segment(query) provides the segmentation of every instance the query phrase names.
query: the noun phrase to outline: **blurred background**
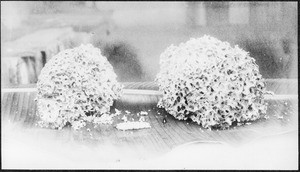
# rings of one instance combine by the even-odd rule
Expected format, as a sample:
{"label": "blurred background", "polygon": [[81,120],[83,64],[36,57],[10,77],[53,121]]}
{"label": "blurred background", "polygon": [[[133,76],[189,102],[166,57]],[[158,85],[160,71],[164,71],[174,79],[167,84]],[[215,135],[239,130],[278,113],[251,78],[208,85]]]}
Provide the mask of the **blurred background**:
{"label": "blurred background", "polygon": [[229,43],[233,46],[237,44],[255,58],[264,78],[298,78],[298,16],[297,2],[207,2],[129,2],[61,1],[37,1],[33,2],[27,1],[20,2],[6,1],[1,1],[1,85],[13,85],[32,84],[36,83],[40,71],[48,60],[62,50],[75,47],[83,44],[90,43],[101,49],[102,53],[108,58],[118,76],[118,80],[124,82],[132,82],[153,81],[159,70],[159,56],[171,44],[177,45],[182,42],[186,42],[192,37],[200,37],[207,34]]}

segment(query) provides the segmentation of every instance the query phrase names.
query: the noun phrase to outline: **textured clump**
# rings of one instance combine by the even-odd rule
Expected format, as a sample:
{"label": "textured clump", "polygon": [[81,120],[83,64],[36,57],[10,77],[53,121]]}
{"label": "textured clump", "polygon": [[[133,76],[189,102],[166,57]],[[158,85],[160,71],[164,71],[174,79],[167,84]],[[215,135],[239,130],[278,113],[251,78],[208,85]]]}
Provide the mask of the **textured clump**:
{"label": "textured clump", "polygon": [[163,95],[157,106],[164,108],[169,113],[180,120],[185,120],[189,118],[206,128],[227,128],[236,122],[241,123],[248,121],[253,121],[257,119],[266,112],[267,107],[264,101],[264,96],[267,92],[262,77],[259,72],[259,68],[255,62],[254,58],[250,57],[248,53],[236,46],[232,48],[228,42],[223,42],[215,38],[206,35],[197,39],[192,38],[187,43],[182,43],[178,46],[171,45],[160,55],[160,71],[157,76],[156,80]]}
{"label": "textured clump", "polygon": [[87,122],[93,122],[97,123],[99,118],[104,115],[107,116],[109,113],[114,100],[119,98],[121,93],[122,87],[116,80],[117,77],[112,66],[108,61],[106,57],[102,55],[100,49],[94,47],[90,44],[86,45],[82,45],[76,48],[64,50],[50,59],[42,70],[38,80],[37,86],[38,92],[37,96],[38,114],[41,118],[40,125],[46,127],[56,128],[60,129],[66,125],[70,124],[75,130],[85,126]]}

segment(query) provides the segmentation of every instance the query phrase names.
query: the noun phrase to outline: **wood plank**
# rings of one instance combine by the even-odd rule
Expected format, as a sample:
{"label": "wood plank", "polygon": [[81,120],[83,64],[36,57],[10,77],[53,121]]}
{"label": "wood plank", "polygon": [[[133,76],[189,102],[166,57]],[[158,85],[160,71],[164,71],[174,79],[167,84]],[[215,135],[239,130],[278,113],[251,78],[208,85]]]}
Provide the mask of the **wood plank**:
{"label": "wood plank", "polygon": [[27,114],[24,121],[24,125],[28,126],[29,122],[35,113],[36,113],[33,108],[35,107],[33,107],[36,102],[34,100],[36,96],[36,94],[34,93],[30,93],[29,98],[28,105],[28,109]]}
{"label": "wood plank", "polygon": [[[90,132],[85,131],[81,133],[74,134],[75,132],[69,128],[58,131],[53,130],[54,136],[61,140],[72,140],[80,142],[86,142],[92,145],[97,144],[109,143],[121,146],[130,147],[130,149],[139,149],[135,152],[141,156],[147,151],[140,148],[152,150],[159,152],[166,152],[181,144],[193,141],[219,141],[235,145],[245,143],[263,135],[267,135],[285,131],[298,129],[298,99],[287,97],[280,99],[268,99],[269,105],[267,112],[271,118],[267,120],[261,119],[249,125],[241,126],[234,129],[218,131],[201,130],[201,127],[194,122],[188,121],[181,121],[177,120],[172,116],[164,112],[157,113],[158,108],[155,106],[160,96],[154,95],[131,95],[126,99],[122,99],[115,102],[113,107],[123,111],[128,110],[134,113],[144,110],[148,112],[148,118],[151,128],[142,130],[130,131],[119,131],[113,126],[102,125],[95,129],[92,127]],[[10,117],[16,118],[16,121],[21,120],[21,122],[29,124],[26,127],[39,128],[34,125],[37,119],[36,115],[29,115],[36,112],[36,104],[33,100],[37,92],[24,93],[3,92],[1,113],[5,113]],[[47,131],[52,131],[51,129],[40,130],[36,134],[41,135]],[[162,117],[167,114],[167,124],[162,124]],[[129,102],[130,98],[136,98],[135,102]],[[284,116],[283,119],[277,119],[280,115]],[[94,138],[89,137],[89,133],[93,134]],[[143,83],[140,87],[147,87]],[[121,121],[115,121],[114,124]]]}
{"label": "wood plank", "polygon": [[21,112],[20,122],[24,124],[25,124],[25,120],[27,119],[29,115],[29,111],[31,107],[32,102],[34,102],[32,95],[34,95],[28,92],[25,93],[26,98]]}
{"label": "wood plank", "polygon": [[166,141],[168,142],[168,146],[172,148],[174,147],[172,146],[176,145],[176,142],[177,138],[174,137],[174,133],[170,130],[169,129],[166,125],[162,123],[162,117],[160,116],[156,117],[158,118],[153,118],[154,122],[156,119],[156,121],[158,125],[156,125],[157,127],[157,131],[163,134],[163,138],[167,138]]}
{"label": "wood plank", "polygon": [[168,137],[164,132],[160,132],[159,127],[160,129],[160,126],[156,120],[154,119],[156,118],[155,113],[151,112],[148,114],[149,120],[149,122],[152,128],[151,127],[152,134],[154,137],[157,142],[158,140],[158,145],[163,145],[165,147],[170,148],[170,145],[169,147],[171,141],[168,141]]}
{"label": "wood plank", "polygon": [[[141,137],[143,137],[142,141],[143,141],[145,146],[149,148],[147,149],[152,149],[156,150],[158,146],[159,147],[163,145],[165,144],[161,144],[164,142],[157,142],[155,138],[153,138],[153,136],[155,133],[155,132],[152,126],[151,127],[151,128],[144,131],[148,131],[148,134],[145,134]],[[152,115],[156,113],[154,112],[149,111],[147,110],[151,109],[151,106],[147,105],[149,106],[145,105],[147,106],[140,106],[139,112],[140,111],[146,111],[148,112],[148,118],[146,119],[150,120],[149,117],[149,115]]]}
{"label": "wood plank", "polygon": [[[113,140],[114,140],[116,144],[120,144],[122,141],[123,140],[119,138],[124,136],[124,132],[122,132],[118,131],[115,127],[112,127],[110,131],[111,131],[113,136],[114,136]],[[118,106],[119,104],[120,108],[124,110],[128,108],[127,107],[121,100],[119,103],[118,101]],[[126,141],[128,141],[127,139]]]}
{"label": "wood plank", "polygon": [[[277,94],[298,94],[298,79],[265,79],[266,85],[267,90],[273,91]],[[159,88],[156,82],[121,82],[123,83],[120,83],[124,85],[124,89],[129,89],[148,90],[158,90]],[[28,88],[29,90],[33,90],[35,89],[31,89],[36,87],[36,84],[29,84],[17,85],[13,85],[9,84],[11,85],[5,85],[1,86],[1,89],[4,89],[4,91],[8,89],[17,88]]]}
{"label": "wood plank", "polygon": [[38,118],[37,115],[38,111],[37,113],[37,105],[35,101],[32,105],[32,113],[33,113],[31,117],[30,119],[29,117],[29,127],[36,127],[36,123]]}
{"label": "wood plank", "polygon": [[185,142],[185,140],[192,140],[187,136],[190,135],[186,133],[186,131],[181,129],[178,124],[179,123],[186,122],[184,121],[176,120],[173,116],[165,114],[167,113],[165,112],[163,112],[162,117],[165,116],[167,116],[167,118],[166,118],[168,122],[165,125],[168,129],[172,131],[173,134],[174,132],[174,135],[178,140],[175,142],[180,143],[180,144]]}
{"label": "wood plank", "polygon": [[20,115],[22,111],[22,107],[24,103],[24,101],[23,101],[25,96],[24,95],[25,93],[23,92],[18,94],[20,95],[19,96],[17,105],[14,109],[14,117],[12,118],[14,122],[18,122]]}
{"label": "wood plank", "polygon": [[[131,141],[128,143],[127,141],[126,145],[131,144],[129,143],[133,144],[131,148],[134,149],[140,149],[140,146],[144,144],[143,143],[140,139],[141,136],[147,134],[145,131],[146,130],[135,131],[137,130],[131,131],[120,131],[116,130],[116,133],[119,138],[120,135],[118,134],[122,133],[124,137],[126,133],[127,135],[128,133],[128,139]],[[123,104],[123,110],[128,110],[132,113],[130,114],[135,114],[140,110],[140,106],[138,105],[133,108],[128,105],[127,106]],[[128,120],[130,120],[129,118]]]}
{"label": "wood plank", "polygon": [[[250,140],[258,136],[250,130],[248,128],[254,127],[256,125],[248,126],[243,126],[239,127],[235,130],[214,131],[210,131],[206,130],[203,132],[200,131],[198,125],[192,124],[187,125],[184,121],[178,121],[174,118],[169,118],[168,120],[172,126],[166,126],[163,129],[162,127],[157,119],[153,119],[154,116],[157,115],[155,111],[148,112],[150,117],[151,129],[136,131],[132,134],[127,135],[123,133],[131,133],[129,132],[124,132],[115,130],[116,135],[112,137],[103,137],[103,139],[110,139],[123,140],[116,143],[122,145],[131,146],[132,149],[144,147],[146,149],[151,149],[162,152],[167,150],[171,150],[175,146],[177,146],[183,143],[180,139],[176,138],[176,132],[180,131],[182,135],[189,135],[181,137],[181,138],[185,143],[193,141],[217,141],[226,142],[232,144],[239,144]],[[280,124],[279,125],[283,125],[283,127],[291,127],[285,123],[279,122],[277,118],[272,118],[268,125]],[[153,109],[153,108],[145,106],[138,106],[138,111],[142,110]],[[280,109],[279,111],[271,107],[269,113],[280,113]],[[183,124],[193,130],[182,129],[179,123]],[[261,127],[259,132],[264,132],[265,127]],[[195,131],[196,134],[192,135],[189,134],[190,131]],[[263,122],[263,121],[255,123],[260,126]],[[62,137],[62,133],[58,133],[57,137]],[[159,149],[162,145],[166,145],[164,149]],[[272,101],[273,104],[278,104],[278,101]],[[82,141],[85,139],[90,139],[87,137],[82,137]],[[279,107],[285,107],[280,100],[281,104]],[[129,107],[124,106],[124,109],[128,109]],[[209,137],[205,137],[206,133]],[[169,132],[168,135],[164,132]],[[163,137],[167,138],[167,140],[162,138]],[[106,129],[105,131],[109,133]],[[288,108],[284,108],[288,110]],[[190,137],[194,136],[194,138]],[[148,131],[150,132],[143,132]]]}
{"label": "wood plank", "polygon": [[22,114],[24,114],[24,116],[28,115],[23,112],[27,110],[25,109],[28,109],[28,97],[29,99],[28,93],[24,92],[22,93],[20,93],[19,104],[18,102],[19,107],[18,105],[18,111],[17,109],[16,114],[14,120],[16,122],[20,122],[22,118]]}
{"label": "wood plank", "polygon": [[[154,136],[154,140],[159,141],[159,145],[162,146],[166,147],[167,146],[168,148],[171,143],[166,141],[166,140],[168,136],[163,132],[164,133],[159,132],[158,128],[160,128],[160,126],[159,121],[153,119],[159,118],[157,116],[157,115],[156,111],[150,111],[150,112],[148,111],[149,122],[152,128],[151,129],[151,135]],[[146,109],[140,109],[143,110],[148,110]],[[151,109],[151,107],[150,107],[147,109]]]}
{"label": "wood plank", "polygon": [[12,101],[12,103],[9,108],[11,109],[9,110],[10,112],[8,115],[8,119],[12,122],[14,122],[14,118],[16,114],[17,109],[18,110],[17,108],[19,100],[19,98],[21,94],[14,93]]}
{"label": "wood plank", "polygon": [[21,94],[14,93],[11,101],[11,104],[9,104],[9,110],[7,114],[8,115],[8,119],[11,121],[13,121],[13,119],[15,115],[15,113],[17,109],[18,102],[20,95]]}
{"label": "wood plank", "polygon": [[8,117],[8,108],[10,104],[12,98],[12,94],[14,93],[2,93],[3,95],[3,97],[1,101],[1,120],[3,121],[7,119]]}
{"label": "wood plank", "polygon": [[[154,118],[156,117],[157,113],[154,109],[156,108],[151,108],[154,106],[150,106],[146,109],[151,109],[151,111],[148,111],[148,116],[149,122],[151,126],[151,132],[149,137],[151,137],[151,141],[152,141],[154,146],[156,150],[163,151],[167,151],[171,148],[169,148],[167,143],[165,141],[161,136],[160,132],[157,131],[155,126],[152,125],[154,125],[150,118],[150,116]],[[156,123],[156,125],[160,125],[158,124]]]}
{"label": "wood plank", "polygon": [[[190,122],[182,121],[174,120],[175,123],[178,127],[178,129],[179,127],[181,132],[182,130],[183,134],[184,132],[187,138],[184,140],[191,140],[191,142],[194,138],[192,134],[192,131],[188,128],[186,127],[191,124],[188,123]],[[197,132],[201,132],[198,130],[194,131]],[[200,129],[200,126],[199,127]]]}

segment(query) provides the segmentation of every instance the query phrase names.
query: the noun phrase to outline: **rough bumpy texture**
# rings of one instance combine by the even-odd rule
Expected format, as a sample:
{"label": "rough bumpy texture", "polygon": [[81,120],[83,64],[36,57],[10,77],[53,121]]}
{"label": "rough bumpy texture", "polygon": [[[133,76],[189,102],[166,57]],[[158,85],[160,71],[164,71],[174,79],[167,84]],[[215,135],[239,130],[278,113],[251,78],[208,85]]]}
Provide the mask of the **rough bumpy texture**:
{"label": "rough bumpy texture", "polygon": [[192,38],[187,43],[182,43],[178,46],[171,45],[161,54],[160,61],[160,71],[157,76],[156,81],[158,82],[160,89],[163,93],[163,97],[159,101],[158,106],[165,108],[168,113],[180,120],[185,120],[189,118],[206,128],[227,128],[235,122],[241,123],[258,119],[261,115],[266,112],[267,107],[264,101],[264,94],[266,94],[265,85],[260,74],[254,58],[250,57],[248,53],[236,46],[234,48],[230,46],[228,42],[223,42],[215,38],[206,35],[197,39]]}
{"label": "rough bumpy texture", "polygon": [[113,100],[119,98],[121,93],[122,87],[116,80],[117,77],[106,57],[101,55],[100,49],[94,47],[90,44],[86,45],[82,45],[76,48],[63,51],[50,59],[42,70],[37,85],[38,93],[37,97],[38,113],[41,119],[40,125],[60,129],[70,123],[74,129],[78,129],[86,125],[87,121],[96,123],[101,116],[107,116],[113,103]]}

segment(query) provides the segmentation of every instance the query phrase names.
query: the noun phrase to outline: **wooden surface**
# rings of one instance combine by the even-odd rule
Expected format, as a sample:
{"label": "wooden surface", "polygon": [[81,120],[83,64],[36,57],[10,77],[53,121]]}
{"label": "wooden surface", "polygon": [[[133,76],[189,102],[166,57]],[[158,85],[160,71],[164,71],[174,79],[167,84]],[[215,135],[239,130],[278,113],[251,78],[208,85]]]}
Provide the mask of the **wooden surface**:
{"label": "wooden surface", "polygon": [[[96,145],[104,143],[119,146],[124,146],[132,149],[142,156],[147,157],[146,151],[161,153],[165,153],[180,145],[195,141],[204,141],[202,142],[215,141],[224,144],[237,145],[237,146],[263,136],[296,130],[298,129],[298,97],[278,100],[268,100],[269,105],[267,113],[270,118],[266,119],[263,118],[254,122],[250,125],[237,126],[228,130],[216,131],[218,130],[206,130],[191,121],[182,121],[176,120],[173,116],[169,115],[163,110],[156,107],[159,96],[155,95],[127,95],[122,97],[122,99],[115,102],[111,110],[113,113],[115,108],[122,110],[122,115],[115,117],[113,125],[101,125],[95,128],[92,124],[87,125],[86,127],[76,132],[67,127],[62,130],[42,129],[35,125],[39,118],[35,115],[37,107],[34,99],[37,93],[24,91],[16,92],[1,92],[1,119],[3,123],[10,121],[14,123],[19,124],[25,128],[36,129],[36,134],[42,136],[46,133],[54,134],[57,139],[68,141],[73,140],[87,144]],[[128,119],[132,120],[131,118],[138,120],[136,113],[142,111],[147,111],[149,115],[145,118],[151,125],[150,129],[133,130],[125,131],[120,131],[115,128],[116,123],[122,122],[121,118],[125,115],[125,110],[130,111],[132,115],[128,115]],[[135,88],[133,84],[128,84],[126,88]],[[165,116],[168,122],[164,125],[162,121]],[[274,83],[273,88],[282,88]],[[147,88],[153,88],[150,83]],[[147,87],[146,82],[143,87]]]}
{"label": "wooden surface", "polygon": [[[276,94],[283,94],[288,95],[292,94],[297,95],[298,93],[298,80],[296,79],[265,79],[266,85],[266,89],[272,91]],[[122,84],[124,85],[124,89],[130,89],[149,90],[158,90],[158,85],[154,82],[123,82]],[[12,89],[16,88],[29,89],[29,91],[35,91],[36,84],[17,85],[13,85],[9,84],[11,85],[2,85],[1,88],[4,89]]]}

